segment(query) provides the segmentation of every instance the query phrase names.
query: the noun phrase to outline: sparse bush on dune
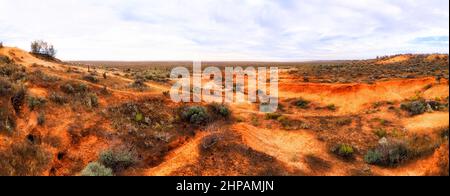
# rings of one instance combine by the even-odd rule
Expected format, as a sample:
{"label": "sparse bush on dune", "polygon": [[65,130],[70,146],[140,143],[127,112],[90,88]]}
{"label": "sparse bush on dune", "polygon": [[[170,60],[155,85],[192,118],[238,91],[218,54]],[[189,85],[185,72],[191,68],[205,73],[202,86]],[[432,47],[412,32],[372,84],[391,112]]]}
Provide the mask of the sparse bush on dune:
{"label": "sparse bush on dune", "polygon": [[411,134],[404,136],[402,140],[398,139],[387,138],[383,137],[379,142],[378,146],[372,149],[367,152],[364,158],[367,163],[372,164],[384,166],[394,166],[402,163],[408,160],[414,159],[423,156],[431,154],[443,144],[448,142],[448,127],[435,130],[434,129],[432,134]]}
{"label": "sparse bush on dune", "polygon": [[115,149],[110,149],[102,152],[99,156],[99,162],[107,167],[112,169],[116,172],[127,168],[136,163],[137,159],[135,153],[129,150],[122,148],[119,148]]}
{"label": "sparse bush on dune", "polygon": [[297,99],[294,103],[294,105],[302,109],[307,109],[309,107],[310,101],[306,100],[302,98]]}
{"label": "sparse bush on dune", "polygon": [[88,94],[87,94],[83,101],[84,105],[85,105],[90,108],[95,108],[99,106],[99,103],[97,95],[94,93],[90,93]]}
{"label": "sparse bush on dune", "polygon": [[108,168],[101,164],[97,162],[90,162],[81,172],[81,176],[114,176],[112,169]]}
{"label": "sparse bush on dune", "polygon": [[94,83],[98,83],[99,81],[99,80],[96,76],[92,74],[89,74],[82,77],[82,79],[86,81],[88,81]]}
{"label": "sparse bush on dune", "polygon": [[[0,64],[0,76],[6,77],[7,78],[12,82],[22,81],[26,79],[27,77],[27,75],[23,66],[14,64],[6,62],[5,64]],[[6,58],[6,61],[9,61],[8,58]]]}
{"label": "sparse bush on dune", "polygon": [[14,117],[11,113],[8,108],[0,107],[0,132],[5,131],[8,133],[12,133],[14,130],[16,126]]}
{"label": "sparse bush on dune", "polygon": [[137,89],[141,91],[146,90],[148,88],[146,84],[144,83],[146,82],[144,78],[140,77],[136,77],[134,81],[130,86],[133,88]]}
{"label": "sparse bush on dune", "polygon": [[185,108],[181,115],[182,119],[195,125],[200,125],[205,124],[208,122],[209,118],[206,108],[202,106],[190,106],[192,107]]}
{"label": "sparse bush on dune", "polygon": [[83,83],[68,83],[62,86],[61,85],[61,90],[67,94],[83,95],[89,92],[89,89],[87,85]]}
{"label": "sparse bush on dune", "polygon": [[208,105],[209,109],[213,114],[217,114],[224,118],[229,118],[231,114],[231,112],[229,108],[225,105],[216,103],[212,103]]}
{"label": "sparse bush on dune", "polygon": [[13,96],[11,99],[11,102],[14,109],[16,113],[20,113],[22,105],[23,105],[27,91],[24,87],[21,87]]}
{"label": "sparse bush on dune", "polygon": [[407,111],[412,115],[417,115],[425,113],[427,109],[427,105],[425,101],[423,100],[417,100],[419,101],[414,101],[406,103],[401,104],[401,109]]}
{"label": "sparse bush on dune", "polygon": [[331,151],[337,155],[346,159],[350,159],[353,158],[354,153],[354,149],[351,145],[345,144],[339,144],[339,145],[332,147]]}
{"label": "sparse bush on dune", "polygon": [[405,143],[397,140],[386,140],[386,142],[381,142],[377,147],[373,149],[368,151],[364,158],[364,159],[367,163],[372,164],[387,166],[393,166],[397,164],[401,163],[407,159],[408,157],[408,151]]}
{"label": "sparse bush on dune", "polygon": [[1,48],[5,47],[3,46],[3,42],[0,42],[0,48]]}
{"label": "sparse bush on dune", "polygon": [[35,97],[31,96],[29,97],[28,98],[28,108],[29,106],[30,110],[34,110],[43,106],[47,101],[43,98],[39,97]]}
{"label": "sparse bush on dune", "polygon": [[51,101],[60,105],[66,104],[68,101],[66,97],[55,92],[53,92],[50,94],[50,98],[49,98]]}
{"label": "sparse bush on dune", "polygon": [[0,153],[0,176],[32,176],[41,175],[48,167],[51,160],[51,153],[42,148],[40,145],[31,144],[30,142],[26,141],[22,142],[14,142],[11,146]]}
{"label": "sparse bush on dune", "polygon": [[12,83],[5,79],[1,77],[0,78],[0,96],[3,97],[9,96],[14,92],[14,88]]}
{"label": "sparse bush on dune", "polygon": [[281,114],[277,113],[266,113],[265,116],[266,119],[269,120],[276,120],[282,116]]}
{"label": "sparse bush on dune", "polygon": [[51,76],[46,74],[40,70],[38,70],[36,71],[31,73],[29,79],[29,80],[35,84],[42,85],[46,85],[50,83],[53,83],[60,80],[61,79],[55,76]]}
{"label": "sparse bush on dune", "polygon": [[447,109],[448,109],[448,102],[446,103],[442,103],[438,101],[433,100],[429,101],[427,101],[423,99],[418,99],[418,100],[402,103],[400,108],[405,111],[406,111],[411,115],[419,115],[424,113],[428,111],[428,112],[437,111],[443,111]]}

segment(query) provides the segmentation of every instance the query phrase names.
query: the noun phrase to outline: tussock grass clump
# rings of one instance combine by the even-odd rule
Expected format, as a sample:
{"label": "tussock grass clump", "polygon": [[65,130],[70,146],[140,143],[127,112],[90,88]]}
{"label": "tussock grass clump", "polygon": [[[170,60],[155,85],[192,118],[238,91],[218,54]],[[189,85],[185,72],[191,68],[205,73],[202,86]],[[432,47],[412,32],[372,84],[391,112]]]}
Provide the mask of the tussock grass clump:
{"label": "tussock grass clump", "polygon": [[354,149],[351,145],[347,144],[340,144],[331,148],[331,151],[335,154],[341,157],[346,159],[350,159],[353,158],[355,150]]}

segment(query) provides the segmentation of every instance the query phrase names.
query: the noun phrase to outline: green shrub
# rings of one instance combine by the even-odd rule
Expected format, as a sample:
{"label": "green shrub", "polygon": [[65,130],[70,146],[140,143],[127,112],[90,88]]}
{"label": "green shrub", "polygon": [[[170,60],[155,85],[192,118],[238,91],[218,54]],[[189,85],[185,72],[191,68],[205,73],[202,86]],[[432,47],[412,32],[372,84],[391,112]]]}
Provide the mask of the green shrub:
{"label": "green shrub", "polygon": [[82,79],[93,83],[98,83],[99,81],[99,80],[95,75],[89,74],[90,75],[86,75],[82,77]]}
{"label": "green shrub", "polygon": [[148,87],[147,86],[145,83],[145,79],[141,78],[138,77],[138,79],[137,77],[131,85],[132,88],[135,88],[139,90],[144,90]]}
{"label": "green shrub", "polygon": [[60,87],[63,92],[68,94],[72,94],[75,93],[75,88],[70,84],[65,84]]}
{"label": "green shrub", "polygon": [[52,92],[50,96],[50,99],[51,101],[56,103],[62,105],[68,102],[66,97],[65,97],[62,95],[55,93],[57,92]]}
{"label": "green shrub", "polygon": [[300,98],[294,102],[294,105],[298,107],[303,109],[307,109],[309,107],[310,101],[305,100],[302,98]]}
{"label": "green shrub", "polygon": [[406,103],[401,104],[401,109],[407,111],[412,115],[417,115],[425,113],[427,109],[427,105],[425,101],[421,100],[417,100],[419,101],[414,101]]}
{"label": "green shrub", "polygon": [[36,71],[31,73],[30,80],[35,83],[43,82],[46,83],[52,83],[60,80],[61,79],[55,76],[50,76],[46,74],[40,70],[38,70]]}
{"label": "green shrub", "polygon": [[30,110],[34,110],[35,109],[43,106],[44,104],[45,106],[46,100],[44,98],[36,97],[28,97],[28,108],[29,106]]}
{"label": "green shrub", "polygon": [[365,156],[364,157],[365,162],[371,164],[379,164],[383,161],[380,160],[382,160],[382,156],[380,152],[376,150],[369,150]]}
{"label": "green shrub", "polygon": [[350,118],[341,118],[336,120],[336,124],[340,126],[346,126],[351,124],[352,123],[352,119]]}
{"label": "green shrub", "polygon": [[282,116],[281,114],[277,113],[266,113],[265,116],[266,119],[269,120],[276,120]]}
{"label": "green shrub", "polygon": [[114,176],[112,169],[108,168],[101,164],[97,162],[91,162],[93,163],[89,163],[81,172],[81,176]]}
{"label": "green shrub", "polygon": [[326,107],[328,110],[335,111],[337,109],[335,105],[333,104],[329,104],[331,105],[327,105]]}
{"label": "green shrub", "polygon": [[385,166],[393,166],[400,163],[404,161],[408,158],[408,151],[406,146],[403,142],[391,140],[386,143],[379,144],[379,145],[374,149],[369,150],[365,156],[365,161],[370,164],[373,164]]}
{"label": "green shrub", "polygon": [[87,85],[83,83],[66,83],[60,87],[63,92],[67,94],[77,95],[81,96],[87,94],[85,93],[89,92],[89,89]]}
{"label": "green shrub", "polygon": [[387,136],[387,134],[386,130],[382,128],[377,128],[379,129],[376,129],[373,131],[376,136],[378,136],[379,139],[380,137],[380,139]]}
{"label": "green shrub", "polygon": [[340,144],[334,151],[336,154],[344,158],[352,158],[354,153],[354,150],[352,146],[347,144]]}
{"label": "green shrub", "polygon": [[207,106],[209,107],[211,112],[215,114],[219,114],[221,116],[225,118],[228,118],[231,114],[231,112],[227,106],[220,104],[216,103],[212,103]]}
{"label": "green shrub", "polygon": [[138,114],[137,112],[134,119],[136,122],[140,122],[144,120],[144,117],[142,113],[138,112]]}
{"label": "green shrub", "polygon": [[202,106],[192,106],[187,108],[186,108],[182,114],[182,118],[186,121],[190,122],[192,124],[199,125],[207,123],[209,119],[207,112],[207,110]]}
{"label": "green shrub", "polygon": [[84,99],[84,105],[85,105],[90,108],[95,108],[99,106],[99,103],[97,95],[94,93],[89,93]]}
{"label": "green shrub", "polygon": [[115,171],[119,171],[127,168],[134,164],[137,161],[134,154],[131,151],[122,149],[111,149],[102,152],[99,157],[99,162],[107,167],[111,168]]}

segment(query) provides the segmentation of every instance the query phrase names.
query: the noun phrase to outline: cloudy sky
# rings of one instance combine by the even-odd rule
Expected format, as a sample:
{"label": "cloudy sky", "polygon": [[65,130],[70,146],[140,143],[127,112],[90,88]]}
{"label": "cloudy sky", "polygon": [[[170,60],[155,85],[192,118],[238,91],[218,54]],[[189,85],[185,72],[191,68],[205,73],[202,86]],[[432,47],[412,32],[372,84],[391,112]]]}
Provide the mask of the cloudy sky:
{"label": "cloudy sky", "polygon": [[449,53],[449,0],[277,0],[107,0],[0,0],[0,40],[6,45],[28,49],[31,40],[42,39],[53,43],[58,51],[57,57],[66,60],[254,60],[286,61],[328,59],[351,59],[370,58],[380,55],[402,53]]}

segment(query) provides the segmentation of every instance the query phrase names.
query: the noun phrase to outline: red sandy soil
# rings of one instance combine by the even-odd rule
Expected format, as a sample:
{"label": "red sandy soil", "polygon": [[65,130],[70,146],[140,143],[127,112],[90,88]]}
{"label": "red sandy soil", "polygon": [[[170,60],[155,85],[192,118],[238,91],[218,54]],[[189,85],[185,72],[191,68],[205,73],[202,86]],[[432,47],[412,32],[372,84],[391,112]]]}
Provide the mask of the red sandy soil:
{"label": "red sandy soil", "polygon": [[[176,139],[171,141],[168,152],[162,155],[162,159],[151,164],[143,161],[117,175],[154,175],[158,176],[173,175],[237,175],[272,171],[277,175],[356,175],[357,171],[370,169],[373,175],[437,175],[440,162],[446,162],[448,171],[448,157],[442,156],[448,148],[442,147],[431,154],[408,162],[394,168],[368,165],[363,162],[363,151],[352,161],[343,160],[330,152],[328,140],[322,138],[313,130],[301,129],[289,131],[284,129],[275,121],[265,119],[263,113],[259,112],[255,104],[230,104],[234,118],[243,120],[237,121],[213,123],[210,128],[198,128],[193,131],[194,135],[176,134]],[[125,88],[132,80],[117,76],[109,76],[108,80],[95,84],[80,79],[76,74],[65,72],[71,65],[41,60],[19,48],[0,48],[0,55],[7,56],[30,71],[38,69],[49,75],[56,75],[64,81],[75,81],[86,84],[93,89],[100,89],[107,85],[110,96],[99,96],[100,107],[94,112],[69,106],[60,106],[51,103],[46,108],[46,126],[38,126],[36,121],[38,113],[25,108],[17,118],[17,131],[11,135],[0,134],[0,150],[6,149],[11,143],[24,140],[28,134],[32,134],[42,139],[59,138],[59,145],[44,144],[44,148],[52,153],[53,158],[43,175],[77,175],[88,163],[96,160],[100,152],[125,141],[117,139],[110,140],[103,135],[118,133],[111,120],[101,114],[106,107],[149,98],[161,98],[164,91],[168,91],[172,85],[146,81],[151,90],[140,92]],[[294,82],[295,77],[284,71],[280,73],[279,92],[281,104],[290,105],[287,100],[300,97],[311,101],[314,106],[325,106],[333,104],[337,107],[336,111],[310,109],[300,110],[289,106],[284,115],[290,118],[359,116],[362,124],[358,134],[372,138],[370,119],[381,117],[392,121],[392,126],[396,126],[412,133],[433,133],[435,129],[449,126],[448,111],[428,113],[412,117],[407,115],[390,112],[384,107],[374,113],[367,113],[375,102],[392,102],[397,106],[403,101],[419,94],[425,99],[444,98],[449,96],[448,82],[443,79],[439,81],[432,77],[409,79],[396,79],[368,84],[351,83],[347,84],[331,84]],[[224,135],[218,144],[216,153],[202,150],[201,143],[205,138],[217,134]],[[28,93],[33,96],[48,97],[51,89],[27,82]],[[75,125],[81,130],[88,129],[104,130],[101,135],[89,131],[75,142],[68,132]],[[407,61],[410,56],[398,56],[378,63],[385,65],[394,62]],[[337,134],[347,133],[351,128],[332,127],[337,129]],[[354,136],[349,136],[348,140],[356,143],[364,139]],[[64,152],[65,156],[61,161],[56,158],[57,152]],[[251,124],[252,117],[260,122],[257,126]],[[87,73],[87,68],[76,67],[82,73]],[[179,106],[166,101],[168,108]],[[234,164],[230,169],[220,164]],[[100,74],[106,70],[96,69]],[[141,151],[137,153],[145,154],[150,152]],[[433,86],[424,90],[427,85]]]}

